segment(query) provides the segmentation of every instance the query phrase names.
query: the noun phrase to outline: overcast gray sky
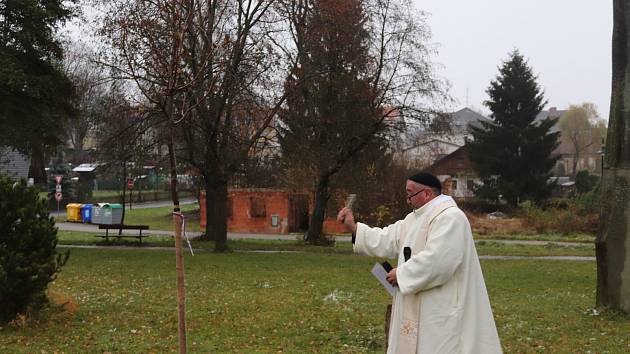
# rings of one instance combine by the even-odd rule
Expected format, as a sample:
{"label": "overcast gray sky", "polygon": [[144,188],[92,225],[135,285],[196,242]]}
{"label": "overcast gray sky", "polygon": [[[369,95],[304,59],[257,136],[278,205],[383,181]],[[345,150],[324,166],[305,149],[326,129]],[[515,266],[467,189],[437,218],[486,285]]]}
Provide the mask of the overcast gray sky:
{"label": "overcast gray sky", "polygon": [[609,113],[611,72],[612,0],[413,0],[418,9],[431,13],[427,18],[433,34],[432,42],[439,43],[439,55],[433,60],[442,65],[439,74],[451,82],[451,96],[457,101],[451,108],[456,110],[465,106],[468,90],[468,106],[489,113],[483,102],[487,97],[485,91],[498,72],[498,67],[512,49],[518,48],[538,76],[538,83],[544,90],[549,107],[566,108],[571,104],[590,102],[595,103],[601,116],[607,120]]}

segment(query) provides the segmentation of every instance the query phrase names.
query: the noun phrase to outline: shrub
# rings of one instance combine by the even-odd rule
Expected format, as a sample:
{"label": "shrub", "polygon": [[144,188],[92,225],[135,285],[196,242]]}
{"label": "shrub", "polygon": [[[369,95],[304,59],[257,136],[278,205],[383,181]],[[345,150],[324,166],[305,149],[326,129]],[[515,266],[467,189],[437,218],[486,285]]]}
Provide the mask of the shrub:
{"label": "shrub", "polygon": [[598,227],[599,213],[599,194],[597,188],[592,191],[584,194],[577,198],[571,199],[559,199],[546,202],[544,205],[539,206],[529,202],[520,204],[522,215],[528,226],[533,228],[538,233],[560,233],[565,234],[576,233],[587,233],[592,234],[596,233]]}
{"label": "shrub", "polygon": [[577,173],[575,179],[575,186],[577,194],[581,194],[589,192],[595,188],[599,181],[599,177],[594,175],[590,175],[588,171],[582,170]]}
{"label": "shrub", "polygon": [[67,260],[69,253],[60,254],[56,253],[57,233],[54,221],[49,215],[44,201],[39,198],[36,188],[27,188],[25,181],[14,182],[5,177],[0,176],[0,229],[0,305],[0,324],[4,324],[12,320],[19,314],[31,310],[38,310],[46,301],[45,291],[48,285],[55,277]]}
{"label": "shrub", "polygon": [[576,198],[575,202],[578,209],[579,213],[584,214],[597,214],[600,212],[601,198],[600,188],[600,184],[596,184],[595,188],[586,193],[580,195]]}
{"label": "shrub", "polygon": [[534,229],[538,233],[544,233],[550,231],[554,216],[547,210],[545,210],[541,207],[530,201],[526,201],[520,205],[523,216],[528,226]]}

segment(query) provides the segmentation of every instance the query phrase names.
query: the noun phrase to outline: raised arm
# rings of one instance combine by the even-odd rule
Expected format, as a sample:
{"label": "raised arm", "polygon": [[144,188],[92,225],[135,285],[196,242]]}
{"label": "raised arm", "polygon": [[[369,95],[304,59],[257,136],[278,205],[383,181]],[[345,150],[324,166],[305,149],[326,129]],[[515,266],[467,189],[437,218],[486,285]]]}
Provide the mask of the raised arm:
{"label": "raised arm", "polygon": [[387,258],[396,258],[398,254],[398,240],[400,236],[400,229],[402,221],[396,223],[384,228],[372,228],[365,224],[355,222],[353,212],[348,208],[343,208],[338,215],[337,220],[344,223],[347,229],[353,233],[353,246],[354,252],[366,255]]}

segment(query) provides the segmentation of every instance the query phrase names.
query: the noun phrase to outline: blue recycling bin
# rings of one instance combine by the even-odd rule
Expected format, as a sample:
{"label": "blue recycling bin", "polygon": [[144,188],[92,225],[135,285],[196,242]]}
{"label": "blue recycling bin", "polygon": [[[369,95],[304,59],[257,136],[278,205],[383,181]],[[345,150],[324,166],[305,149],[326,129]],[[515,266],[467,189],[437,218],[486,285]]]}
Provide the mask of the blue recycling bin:
{"label": "blue recycling bin", "polygon": [[92,209],[93,205],[91,204],[82,204],[81,206],[81,210],[82,222],[85,223],[91,223],[92,219]]}

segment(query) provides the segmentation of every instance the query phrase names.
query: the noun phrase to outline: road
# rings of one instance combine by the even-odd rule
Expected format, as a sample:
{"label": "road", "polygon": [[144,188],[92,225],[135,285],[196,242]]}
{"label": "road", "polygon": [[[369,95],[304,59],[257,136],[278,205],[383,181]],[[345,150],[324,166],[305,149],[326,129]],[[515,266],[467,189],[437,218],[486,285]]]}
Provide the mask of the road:
{"label": "road", "polygon": [[[172,206],[172,201],[168,200],[164,200],[162,201],[155,201],[139,203],[133,203],[132,209],[139,209],[150,208],[165,207]],[[180,199],[180,205],[185,205],[197,203],[196,198],[190,197]],[[54,217],[66,217],[66,211],[64,210],[59,212],[55,211],[50,211],[50,215]]]}

